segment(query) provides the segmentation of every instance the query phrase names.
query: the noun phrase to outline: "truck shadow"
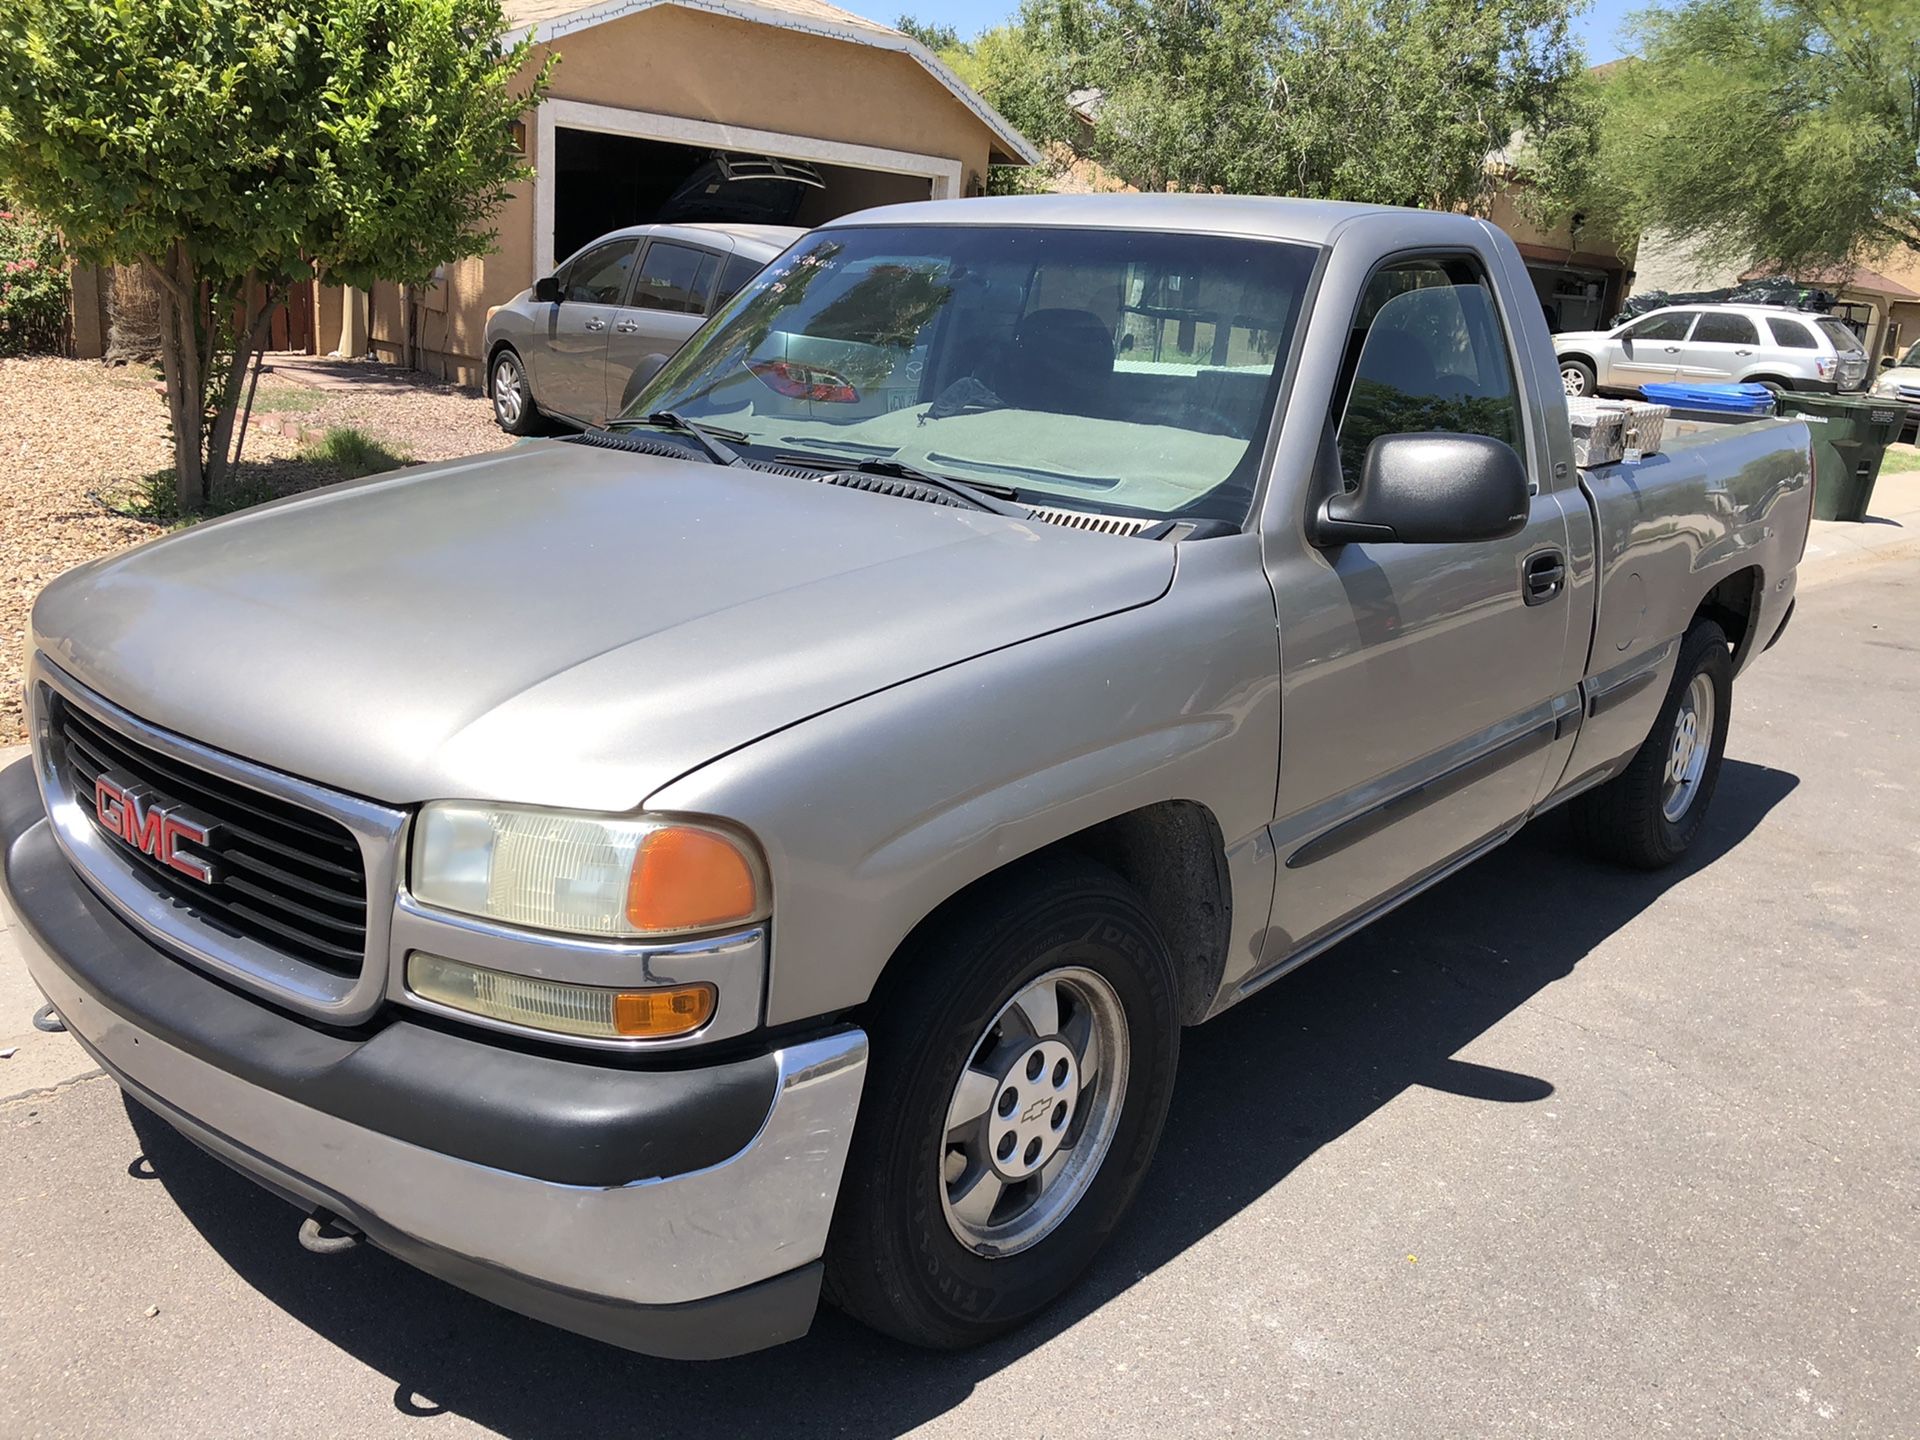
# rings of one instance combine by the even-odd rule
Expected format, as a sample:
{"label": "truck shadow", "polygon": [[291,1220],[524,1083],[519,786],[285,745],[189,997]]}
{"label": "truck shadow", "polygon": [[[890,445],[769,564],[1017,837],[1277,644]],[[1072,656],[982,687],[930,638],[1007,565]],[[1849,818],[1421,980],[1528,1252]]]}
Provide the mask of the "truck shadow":
{"label": "truck shadow", "polygon": [[1001,1368],[1047,1342],[1225,1224],[1314,1154],[1412,1086],[1429,1086],[1495,1103],[1528,1103],[1553,1094],[1552,1081],[1453,1060],[1454,1054],[1557,980],[1674,885],[1714,863],[1749,834],[1799,783],[1790,773],[1727,760],[1709,824],[1688,863],[1654,876],[1596,867],[1577,854],[1555,817],[1210,1025],[1188,1032],[1167,1136],[1132,1217],[1075,1292],[1033,1324],[995,1345],[961,1355],[926,1354],[889,1342],[824,1309],[806,1340],[734,1361],[689,1366],[631,1355],[504,1312],[365,1248],[322,1259],[295,1244],[296,1216],[131,1102],[126,1107],[147,1162],[198,1231],[245,1280],[316,1333],[392,1381],[397,1411],[422,1418],[450,1412],[508,1436],[811,1434],[893,1436],[945,1413]]}

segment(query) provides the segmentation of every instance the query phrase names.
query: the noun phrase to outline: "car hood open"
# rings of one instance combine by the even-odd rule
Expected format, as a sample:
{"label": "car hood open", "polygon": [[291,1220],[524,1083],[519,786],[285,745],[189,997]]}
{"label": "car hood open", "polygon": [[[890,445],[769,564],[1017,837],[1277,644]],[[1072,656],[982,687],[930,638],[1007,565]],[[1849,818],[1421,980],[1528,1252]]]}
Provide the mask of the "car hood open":
{"label": "car hood open", "polygon": [[763,735],[877,690],[1035,636],[1153,601],[1171,584],[1175,548],[761,473],[556,442],[542,442],[332,488],[214,522],[72,572],[45,590],[34,612],[35,644],[75,678],[147,721],[263,764],[373,799],[482,798],[611,810],[633,809],[668,780]]}

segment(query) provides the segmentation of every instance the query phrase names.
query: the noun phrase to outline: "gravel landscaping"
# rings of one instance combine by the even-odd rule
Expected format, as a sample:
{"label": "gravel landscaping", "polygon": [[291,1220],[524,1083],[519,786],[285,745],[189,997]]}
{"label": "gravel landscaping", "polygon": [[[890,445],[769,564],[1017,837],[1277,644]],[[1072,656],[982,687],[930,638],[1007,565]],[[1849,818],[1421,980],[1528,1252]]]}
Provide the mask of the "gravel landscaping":
{"label": "gravel landscaping", "polygon": [[[153,370],[56,359],[0,359],[0,745],[23,735],[20,695],[28,613],[39,589],[68,568],[163,535],[173,524],[114,513],[135,503],[143,479],[171,465],[165,409]],[[384,367],[306,361],[263,372],[236,489],[261,498],[290,494],[344,478],[346,473],[300,435],[342,427],[356,428],[402,458],[418,461],[452,458],[512,443],[493,423],[487,402],[474,393]]]}

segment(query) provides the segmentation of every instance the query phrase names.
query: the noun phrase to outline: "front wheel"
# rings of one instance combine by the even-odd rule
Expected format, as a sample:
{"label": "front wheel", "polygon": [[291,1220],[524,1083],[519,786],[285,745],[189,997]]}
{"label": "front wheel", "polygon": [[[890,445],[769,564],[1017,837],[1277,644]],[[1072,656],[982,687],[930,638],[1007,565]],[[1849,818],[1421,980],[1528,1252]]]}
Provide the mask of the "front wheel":
{"label": "front wheel", "polygon": [[1703,826],[1722,763],[1729,722],[1733,672],[1729,644],[1717,623],[1701,620],[1685,636],[1666,699],[1646,740],[1622,774],[1570,802],[1574,826],[1583,843],[1599,856],[1639,869],[1659,869],[1681,858]]}
{"label": "front wheel", "polygon": [[1560,361],[1559,367],[1565,395],[1570,398],[1590,396],[1595,393],[1597,386],[1596,372],[1590,364],[1578,359],[1568,358]]}
{"label": "front wheel", "polygon": [[1089,1263],[1130,1205],[1159,1141],[1171,1094],[1179,1037],[1176,973],[1166,946],[1136,895],[1112,871],[1076,857],[1051,857],[989,881],[899,955],[868,1016],[873,1059],[827,1254],[828,1297],[851,1316],[910,1343],[941,1349],[981,1343],[1022,1323],[1065,1291]]}
{"label": "front wheel", "polygon": [[508,435],[525,436],[538,433],[541,417],[521,358],[512,349],[502,349],[493,361],[489,379],[489,390],[497,423]]}

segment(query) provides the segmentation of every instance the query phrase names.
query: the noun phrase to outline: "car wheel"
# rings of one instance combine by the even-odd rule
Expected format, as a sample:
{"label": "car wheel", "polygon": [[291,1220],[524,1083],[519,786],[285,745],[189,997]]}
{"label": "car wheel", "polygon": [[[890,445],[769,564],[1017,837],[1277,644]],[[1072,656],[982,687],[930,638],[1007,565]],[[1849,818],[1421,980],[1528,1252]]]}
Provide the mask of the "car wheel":
{"label": "car wheel", "polygon": [[502,349],[495,358],[490,373],[489,390],[497,423],[506,433],[523,436],[539,433],[541,415],[534,400],[521,358],[512,349]]}
{"label": "car wheel", "polygon": [[1729,724],[1733,671],[1729,644],[1718,624],[1702,620],[1686,634],[1666,699],[1649,734],[1623,773],[1570,803],[1573,822],[1584,845],[1600,857],[1640,869],[1659,869],[1681,858],[1703,826],[1721,768]]}
{"label": "car wheel", "polygon": [[1111,871],[1077,857],[1051,857],[990,880],[921,933],[894,962],[870,1009],[872,1062],[827,1253],[827,1295],[840,1309],[882,1331],[919,1346],[950,1349],[980,1343],[1017,1326],[1063,1293],[1083,1271],[1131,1204],[1160,1138],[1171,1094],[1179,1041],[1177,979],[1168,948],[1135,893]]}
{"label": "car wheel", "polygon": [[1583,360],[1569,358],[1560,361],[1560,374],[1565,395],[1570,398],[1589,396],[1595,393],[1597,387],[1596,374],[1592,366]]}

